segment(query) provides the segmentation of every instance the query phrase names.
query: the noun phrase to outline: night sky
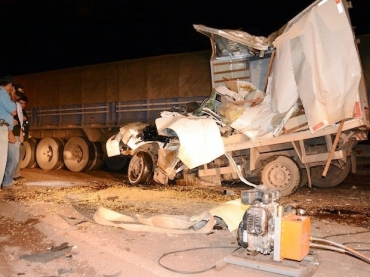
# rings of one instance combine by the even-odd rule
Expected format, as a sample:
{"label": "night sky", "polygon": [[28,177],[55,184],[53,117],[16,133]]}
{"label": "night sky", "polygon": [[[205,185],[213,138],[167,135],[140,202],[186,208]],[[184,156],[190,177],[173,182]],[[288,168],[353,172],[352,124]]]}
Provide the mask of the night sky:
{"label": "night sky", "polygon": [[[7,74],[18,75],[72,67],[168,54],[188,52],[210,49],[210,43],[208,38],[194,30],[193,24],[200,24],[219,29],[241,29],[255,36],[266,36],[275,31],[314,1],[310,0],[231,0],[227,1],[211,0],[93,0],[51,0],[47,1],[15,0],[0,0],[1,59],[0,76]],[[370,34],[370,0],[352,0],[353,9],[350,10],[352,25],[356,27],[356,35]]]}

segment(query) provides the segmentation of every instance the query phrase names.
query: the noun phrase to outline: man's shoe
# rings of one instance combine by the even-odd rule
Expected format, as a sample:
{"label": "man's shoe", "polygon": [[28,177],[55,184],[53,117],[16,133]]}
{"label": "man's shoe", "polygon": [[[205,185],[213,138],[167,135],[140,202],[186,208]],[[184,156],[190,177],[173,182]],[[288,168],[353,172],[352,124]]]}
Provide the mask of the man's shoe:
{"label": "man's shoe", "polygon": [[6,185],[2,184],[2,187],[8,187],[13,185],[17,185],[18,183],[18,181],[13,180],[12,183]]}
{"label": "man's shoe", "polygon": [[3,184],[2,189],[5,190],[9,189],[16,190],[21,189],[21,186],[18,186],[18,182],[17,181],[13,181],[12,184],[5,186]]}
{"label": "man's shoe", "polygon": [[19,190],[23,188],[20,186],[15,185],[11,185],[9,186],[4,186],[3,185],[2,190]]}

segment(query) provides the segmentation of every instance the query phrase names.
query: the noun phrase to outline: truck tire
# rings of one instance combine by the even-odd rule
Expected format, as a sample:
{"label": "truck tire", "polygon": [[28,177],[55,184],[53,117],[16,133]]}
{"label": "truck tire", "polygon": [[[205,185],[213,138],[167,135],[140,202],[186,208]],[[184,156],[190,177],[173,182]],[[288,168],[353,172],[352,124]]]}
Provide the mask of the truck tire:
{"label": "truck tire", "polygon": [[304,187],[308,185],[308,180],[307,171],[305,167],[304,169],[302,169],[300,170],[301,176],[301,180],[299,186],[299,188]]}
{"label": "truck tire", "polygon": [[340,168],[334,165],[330,165],[330,166],[326,175],[326,177],[322,177],[323,169],[324,171],[324,166],[319,166],[311,167],[310,172],[312,184],[313,185],[317,187],[323,187],[325,188],[334,187],[338,185],[343,182],[348,175],[350,171],[351,167],[351,164],[350,157],[347,157],[346,162],[343,168]]}
{"label": "truck tire", "polygon": [[152,158],[150,154],[142,151],[141,151],[139,152],[138,152],[131,158],[128,169],[128,177],[129,181],[132,185],[143,184],[147,183],[150,179],[153,173],[153,162]]}
{"label": "truck tire", "polygon": [[101,143],[98,142],[94,142],[90,145],[93,147],[94,153],[94,157],[91,159],[93,160],[92,164],[88,169],[87,167],[86,171],[92,171],[96,170],[100,168],[104,162],[104,154],[103,149]]}
{"label": "truck tire", "polygon": [[66,143],[66,140],[59,138],[54,138],[58,143],[60,152],[62,153],[60,154],[59,155],[59,159],[57,164],[55,168],[54,169],[54,170],[58,170],[64,168],[65,164],[64,163],[63,154],[63,150]]}
{"label": "truck tire", "polygon": [[41,139],[36,148],[36,160],[39,167],[45,170],[54,170],[59,169],[63,167],[63,151],[64,141],[60,139],[56,138],[48,137],[44,137],[46,138]]}
{"label": "truck tire", "polygon": [[282,196],[287,196],[293,193],[297,190],[301,180],[300,169],[297,163],[292,159],[286,156],[279,155],[275,155],[270,157],[263,161],[261,166],[260,173],[260,183],[266,186],[271,189],[275,190],[279,190]]}
{"label": "truck tire", "polygon": [[129,164],[130,158],[127,156],[114,156],[110,157],[107,157],[104,162],[108,169],[114,171],[124,171],[126,168],[127,170],[127,165]]}
{"label": "truck tire", "polygon": [[71,137],[67,142],[64,148],[63,155],[65,165],[70,171],[77,172],[85,171],[90,168],[93,163],[95,155],[94,147],[93,147],[91,142],[87,138],[81,137]]}
{"label": "truck tire", "polygon": [[25,149],[25,153],[23,158],[21,159],[20,164],[20,168],[34,168],[37,166],[36,157],[36,148],[39,141],[38,139],[33,138],[29,138],[28,140],[23,142]]}

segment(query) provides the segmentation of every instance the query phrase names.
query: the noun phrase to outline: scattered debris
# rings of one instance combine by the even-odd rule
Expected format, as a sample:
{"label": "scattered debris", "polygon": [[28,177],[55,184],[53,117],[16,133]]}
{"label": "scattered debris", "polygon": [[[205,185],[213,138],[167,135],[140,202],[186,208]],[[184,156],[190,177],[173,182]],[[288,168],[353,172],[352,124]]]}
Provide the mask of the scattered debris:
{"label": "scattered debris", "polygon": [[20,259],[26,260],[32,262],[40,262],[45,263],[60,257],[69,252],[72,248],[72,246],[68,246],[68,243],[64,243],[60,245],[55,247],[53,247],[47,251],[34,254],[29,254],[31,255],[25,254],[20,256]]}
{"label": "scattered debris", "polygon": [[64,269],[62,268],[57,270],[58,274],[58,276],[59,276],[66,273],[72,273],[75,271],[72,269]]}
{"label": "scattered debris", "polygon": [[69,225],[73,226],[77,225],[81,223],[88,222],[88,220],[84,219],[80,219],[73,217],[67,217],[59,214],[60,217],[64,219],[64,220],[68,222]]}
{"label": "scattered debris", "polygon": [[119,277],[121,275],[121,271],[118,272],[112,275],[104,275],[103,273],[103,277]]}

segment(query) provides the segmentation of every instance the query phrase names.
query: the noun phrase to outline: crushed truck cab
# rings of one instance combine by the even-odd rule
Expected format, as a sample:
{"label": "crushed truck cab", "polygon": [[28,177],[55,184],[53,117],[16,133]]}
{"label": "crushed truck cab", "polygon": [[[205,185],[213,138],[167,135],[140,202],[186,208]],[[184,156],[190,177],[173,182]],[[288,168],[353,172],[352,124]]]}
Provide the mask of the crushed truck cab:
{"label": "crushed truck cab", "polygon": [[369,127],[367,94],[360,59],[350,21],[347,4],[343,1],[316,1],[281,28],[267,37],[255,36],[239,30],[220,30],[201,25],[194,25],[195,30],[210,38],[212,51],[210,62],[213,89],[205,100],[197,106],[187,105],[176,111],[163,111],[153,124],[133,123],[122,127],[119,132],[106,142],[107,156],[126,156],[130,158],[128,172],[130,183],[135,184],[148,182],[152,178],[158,183],[167,184],[169,180],[178,179],[219,184],[223,181],[239,180],[252,187],[256,185],[247,180],[253,177],[259,177],[258,183],[281,192],[282,196],[290,195],[302,185],[326,187],[332,187],[341,183],[350,172],[352,151],[359,141],[366,140]]}

